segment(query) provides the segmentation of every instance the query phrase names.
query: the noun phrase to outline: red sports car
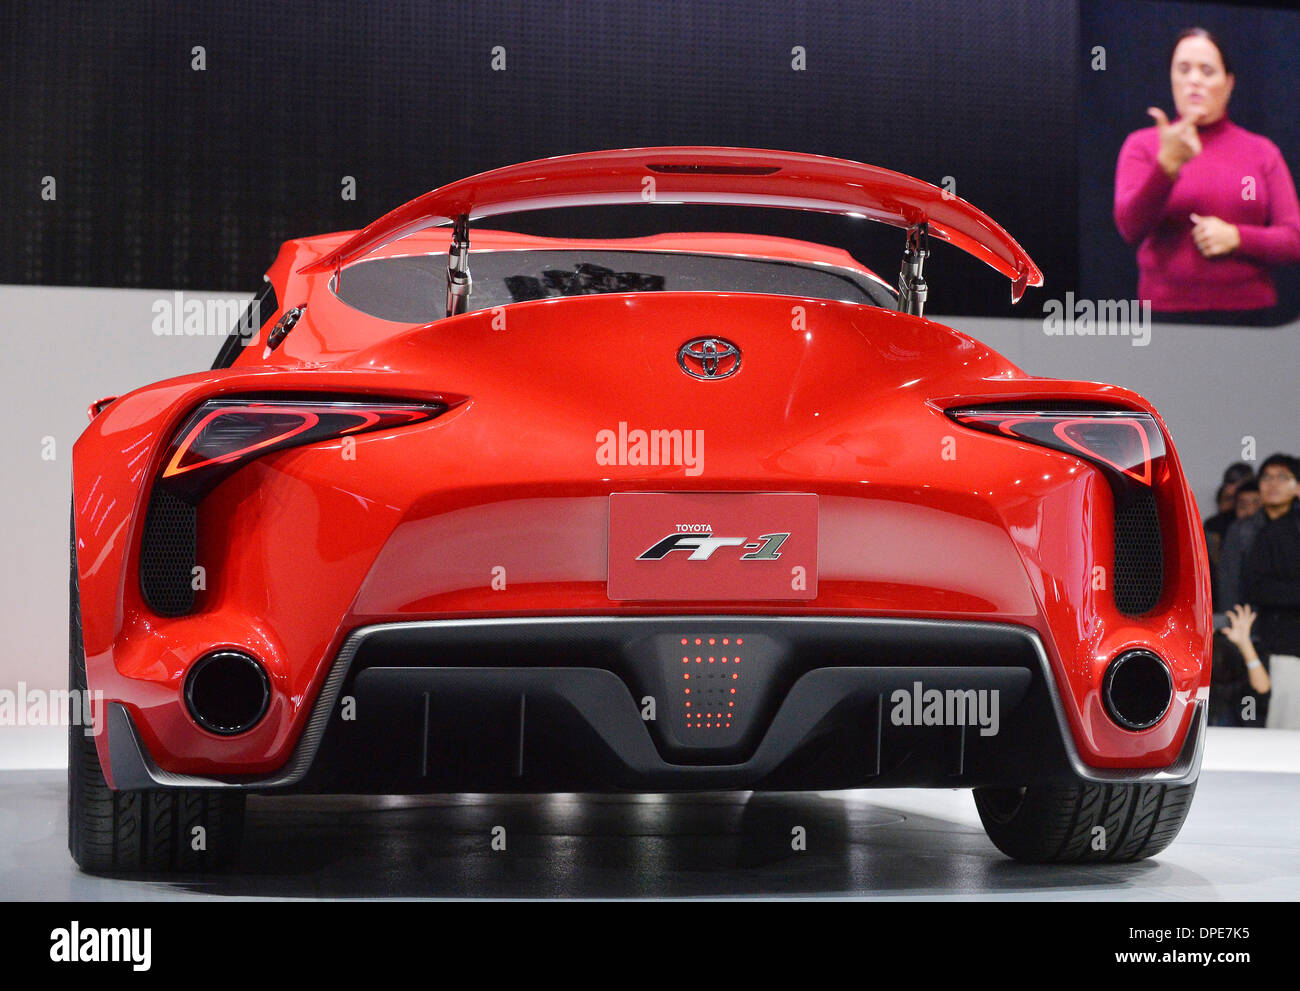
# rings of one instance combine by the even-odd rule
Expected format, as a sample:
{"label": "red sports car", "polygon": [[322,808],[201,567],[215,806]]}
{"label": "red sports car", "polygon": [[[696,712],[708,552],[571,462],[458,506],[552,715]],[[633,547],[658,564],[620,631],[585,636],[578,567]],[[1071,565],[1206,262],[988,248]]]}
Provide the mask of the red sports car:
{"label": "red sports car", "polygon": [[[87,871],[200,870],[231,862],[248,792],[366,793],[844,789],[877,786],[970,787],[991,840],[1009,856],[1030,861],[1128,861],[1161,852],[1184,822],[1200,768],[1212,629],[1207,560],[1196,507],[1162,419],[1145,399],[1117,386],[1031,377],[973,338],[923,317],[930,240],[950,242],[1011,280],[1013,301],[1043,279],[1026,252],[995,222],[954,194],[883,168],[813,155],[731,148],[669,147],[570,155],[491,171],[433,190],[357,231],[288,241],[212,368],[95,403],[73,459],[71,687],[103,693],[102,719],[70,732],[69,848]],[[826,212],[882,222],[905,230],[897,289],[839,249],[777,237],[697,233],[610,240],[549,239],[470,227],[477,218],[552,207],[632,203],[725,204]]]}

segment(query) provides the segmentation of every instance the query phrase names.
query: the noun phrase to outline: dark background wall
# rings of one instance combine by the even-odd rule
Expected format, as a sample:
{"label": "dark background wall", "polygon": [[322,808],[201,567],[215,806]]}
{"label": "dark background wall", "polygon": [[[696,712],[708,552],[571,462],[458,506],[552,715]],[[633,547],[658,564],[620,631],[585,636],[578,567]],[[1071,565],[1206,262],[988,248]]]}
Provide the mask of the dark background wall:
{"label": "dark background wall", "polygon": [[[1079,197],[1079,292],[1085,298],[1130,299],[1136,296],[1137,270],[1135,251],[1120,238],[1113,220],[1114,174],[1119,151],[1127,134],[1154,124],[1145,108],[1159,105],[1171,119],[1175,118],[1168,63],[1174,39],[1184,27],[1202,26],[1220,38],[1234,67],[1235,81],[1228,112],[1234,123],[1270,138],[1279,148],[1295,176],[1300,169],[1300,114],[1296,113],[1297,86],[1300,82],[1300,12],[1202,3],[1144,2],[1140,0],[1081,0],[1080,45],[1085,54],[1098,44],[1106,49],[1106,71],[1092,71],[1086,56],[1080,60]],[[1300,266],[1275,270],[1280,307],[1288,319],[1300,312]]]}
{"label": "dark background wall", "polygon": [[[733,144],[805,151],[862,160],[938,182],[953,175],[957,191],[1005,225],[1044,269],[1053,296],[1073,286],[1076,267],[1075,75],[1066,68],[1079,53],[1075,0],[872,2],[629,2],[617,4],[465,2],[85,3],[57,0],[0,9],[0,190],[0,282],[245,291],[256,285],[280,243],[291,236],[356,228],[420,192],[477,171],[544,156],[601,148],[661,144]],[[636,234],[665,228],[776,230],[840,244],[894,279],[902,232],[841,219],[718,209],[684,215],[672,206],[511,218],[507,226],[539,233]],[[997,315],[1011,312],[1006,282],[954,249],[938,246],[929,269],[935,311]],[[506,71],[491,70],[492,46],[506,48]],[[42,177],[56,178],[57,200],[41,199]],[[344,175],[357,180],[354,202],[339,196]],[[195,45],[205,46],[206,71],[190,68]],[[793,71],[791,49],[806,49],[806,71]],[[1034,289],[1027,306],[1040,313]]]}

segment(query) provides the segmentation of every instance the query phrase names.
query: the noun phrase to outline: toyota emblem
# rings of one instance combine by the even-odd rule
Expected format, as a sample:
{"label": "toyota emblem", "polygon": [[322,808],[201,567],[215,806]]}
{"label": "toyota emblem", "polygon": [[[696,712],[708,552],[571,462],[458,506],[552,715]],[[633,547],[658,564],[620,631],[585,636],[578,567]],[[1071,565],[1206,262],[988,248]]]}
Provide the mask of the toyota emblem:
{"label": "toyota emblem", "polygon": [[737,373],[741,366],[741,352],[737,345],[722,338],[710,336],[704,336],[691,339],[681,346],[678,352],[678,361],[681,368],[686,374],[701,380],[714,380],[727,378]]}

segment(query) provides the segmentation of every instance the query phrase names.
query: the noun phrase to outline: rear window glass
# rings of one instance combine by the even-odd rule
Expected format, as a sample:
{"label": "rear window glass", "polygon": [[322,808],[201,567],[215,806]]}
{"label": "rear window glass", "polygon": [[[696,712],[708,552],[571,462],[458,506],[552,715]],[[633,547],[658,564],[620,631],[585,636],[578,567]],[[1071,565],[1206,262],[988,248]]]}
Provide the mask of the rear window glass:
{"label": "rear window glass", "polygon": [[[854,270],[803,262],[682,252],[633,251],[539,250],[470,250],[472,288],[468,309],[475,311],[527,300],[603,293],[673,291],[725,291],[795,295],[890,307],[895,305],[889,290]],[[407,323],[427,323],[445,317],[446,283],[446,253],[374,259],[353,264],[342,272],[339,297],[351,306],[378,318]]]}

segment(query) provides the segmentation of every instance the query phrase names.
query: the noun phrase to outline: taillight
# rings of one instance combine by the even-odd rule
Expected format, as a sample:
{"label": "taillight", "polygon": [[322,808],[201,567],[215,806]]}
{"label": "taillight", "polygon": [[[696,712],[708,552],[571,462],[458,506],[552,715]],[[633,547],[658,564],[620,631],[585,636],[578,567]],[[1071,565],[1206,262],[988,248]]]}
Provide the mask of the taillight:
{"label": "taillight", "polygon": [[198,407],[177,432],[163,462],[158,484],[193,504],[242,465],[273,451],[370,431],[404,426],[433,419],[447,409],[442,404],[360,401],[211,400]]}
{"label": "taillight", "polygon": [[1154,417],[1144,412],[1121,410],[1061,410],[976,407],[947,410],[948,415],[965,426],[1037,444],[1083,458],[1099,468],[1110,483],[1119,502],[1136,491],[1149,491],[1161,476],[1166,452],[1162,433]]}
{"label": "taillight", "polygon": [[1110,409],[985,407],[950,409],[947,415],[965,426],[1001,436],[1042,445],[1081,458],[1100,469],[1112,488],[1114,500],[1113,598],[1118,611],[1127,616],[1145,616],[1157,607],[1164,592],[1164,546],[1155,486],[1164,480],[1166,448],[1161,430],[1154,417],[1144,412]]}

